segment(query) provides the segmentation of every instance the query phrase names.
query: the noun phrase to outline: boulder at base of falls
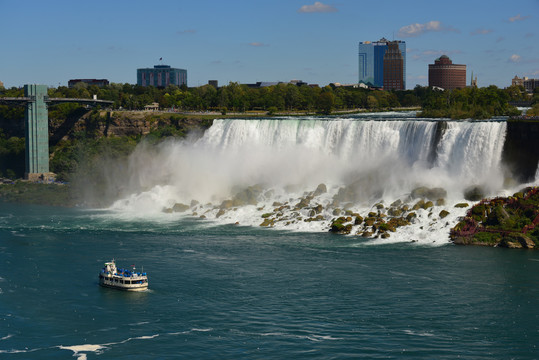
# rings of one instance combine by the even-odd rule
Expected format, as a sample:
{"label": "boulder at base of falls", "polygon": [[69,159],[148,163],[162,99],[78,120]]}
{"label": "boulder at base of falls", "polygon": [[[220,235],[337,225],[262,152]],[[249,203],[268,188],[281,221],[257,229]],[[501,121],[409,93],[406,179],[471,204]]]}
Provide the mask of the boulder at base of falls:
{"label": "boulder at base of falls", "polygon": [[327,188],[325,184],[321,183],[323,184],[319,184],[317,188],[314,192],[313,194],[314,196],[318,196],[322,194],[327,192]]}
{"label": "boulder at base of falls", "polygon": [[176,212],[182,212],[186,211],[191,207],[188,205],[180,203],[176,203],[172,208],[173,211]]}
{"label": "boulder at base of falls", "polygon": [[478,201],[482,200],[485,196],[485,192],[483,188],[480,186],[472,186],[465,189],[464,194],[464,198],[469,201]]}
{"label": "boulder at base of falls", "polygon": [[190,206],[183,204],[179,203],[175,203],[172,208],[164,208],[163,211],[165,213],[180,212],[184,212],[190,209]]}
{"label": "boulder at base of falls", "polygon": [[440,211],[439,215],[440,219],[442,219],[449,215],[450,214],[447,210],[444,210]]}
{"label": "boulder at base of falls", "polygon": [[351,218],[340,217],[332,221],[331,227],[329,231],[334,233],[345,234],[350,234],[350,233],[352,229],[352,225],[351,223],[347,224],[345,224],[346,222],[351,221]]}

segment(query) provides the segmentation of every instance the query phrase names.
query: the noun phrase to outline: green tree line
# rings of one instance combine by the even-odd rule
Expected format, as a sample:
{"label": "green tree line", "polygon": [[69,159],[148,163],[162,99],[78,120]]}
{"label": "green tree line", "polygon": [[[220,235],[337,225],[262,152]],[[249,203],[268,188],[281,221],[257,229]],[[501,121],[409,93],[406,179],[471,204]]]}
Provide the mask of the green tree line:
{"label": "green tree line", "polygon": [[[172,85],[165,88],[145,87],[129,84],[113,84],[101,87],[79,83],[72,88],[65,87],[49,88],[48,95],[52,98],[91,98],[95,94],[99,99],[114,101],[114,109],[143,110],[145,106],[155,102],[163,109],[176,109],[180,111],[199,111],[220,110],[242,112],[257,110],[278,112],[295,111],[315,112],[328,114],[336,110],[349,110],[358,109],[377,110],[400,107],[421,107],[435,115],[435,111],[454,112],[457,118],[463,117],[459,113],[467,113],[479,108],[492,116],[512,114],[512,110],[508,104],[509,101],[520,101],[529,99],[522,86],[512,86],[506,89],[500,89],[495,86],[439,91],[417,85],[414,89],[401,91],[386,91],[347,87],[336,87],[332,85],[321,87],[284,83],[265,87],[253,87],[232,82],[225,86],[217,88],[207,85],[191,88],[184,86],[179,87]],[[20,110],[5,106],[0,106],[0,118],[10,118],[20,115]],[[0,89],[0,97],[12,97],[23,96],[23,89]]]}

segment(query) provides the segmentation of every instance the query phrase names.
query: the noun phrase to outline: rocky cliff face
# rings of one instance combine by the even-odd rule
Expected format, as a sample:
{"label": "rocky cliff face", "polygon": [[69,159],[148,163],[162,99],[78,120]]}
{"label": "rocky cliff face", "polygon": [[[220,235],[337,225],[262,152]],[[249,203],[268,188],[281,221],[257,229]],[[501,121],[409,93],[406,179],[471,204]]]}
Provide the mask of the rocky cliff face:
{"label": "rocky cliff face", "polygon": [[508,120],[507,125],[507,129],[502,156],[503,163],[507,168],[516,180],[522,183],[526,183],[535,180],[539,159],[539,121],[515,120]]}
{"label": "rocky cliff face", "polygon": [[[98,136],[124,136],[145,135],[163,126],[173,126],[186,132],[195,129],[204,129],[211,126],[212,121],[173,113],[138,111],[93,111],[82,108],[80,108],[69,115],[67,119],[63,120],[49,118],[49,133],[52,145],[63,138],[72,136],[76,133],[92,133]],[[11,119],[0,119],[0,127],[7,137],[24,137],[24,112],[18,111]]]}
{"label": "rocky cliff face", "polygon": [[50,121],[50,130],[51,140],[59,140],[79,132],[92,133],[98,136],[143,136],[162,127],[171,126],[186,133],[196,129],[204,129],[211,126],[212,121],[187,116],[174,113],[163,113],[139,111],[90,111],[77,118],[69,119],[62,123]]}

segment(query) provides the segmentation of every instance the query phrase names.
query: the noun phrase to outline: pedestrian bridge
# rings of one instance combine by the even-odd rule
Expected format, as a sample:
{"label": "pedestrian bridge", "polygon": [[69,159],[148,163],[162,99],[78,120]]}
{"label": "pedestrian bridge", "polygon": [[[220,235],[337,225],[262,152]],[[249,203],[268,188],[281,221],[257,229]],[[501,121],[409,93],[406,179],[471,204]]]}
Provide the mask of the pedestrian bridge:
{"label": "pedestrian bridge", "polygon": [[62,103],[78,103],[90,106],[105,105],[112,105],[113,101],[99,100],[97,98],[89,99],[65,98],[48,98],[47,85],[24,85],[24,97],[6,97],[0,98],[0,104],[26,106],[25,115],[25,178],[32,181],[43,180],[48,180],[54,176],[49,169],[49,142],[48,119],[48,111],[47,106]]}

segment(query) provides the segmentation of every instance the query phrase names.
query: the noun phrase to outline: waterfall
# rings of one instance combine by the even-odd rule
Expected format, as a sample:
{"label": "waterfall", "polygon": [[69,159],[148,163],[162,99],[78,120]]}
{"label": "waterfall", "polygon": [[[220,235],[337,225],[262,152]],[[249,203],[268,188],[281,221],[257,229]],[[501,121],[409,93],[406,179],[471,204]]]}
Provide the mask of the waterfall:
{"label": "waterfall", "polygon": [[[301,230],[327,231],[333,217],[343,211],[342,207],[365,213],[378,203],[390,204],[396,200],[412,201],[408,196],[417,187],[441,188],[447,192],[447,209],[451,214],[436,231],[431,210],[418,210],[419,225],[404,237],[416,236],[420,229],[428,227],[435,233],[442,231],[447,236],[449,223],[454,222],[464,210],[455,210],[453,204],[464,201],[463,194],[467,187],[476,184],[493,196],[503,188],[503,175],[500,164],[506,129],[505,121],[451,121],[398,119],[395,115],[374,119],[356,117],[336,118],[217,119],[201,138],[192,143],[184,141],[167,141],[156,147],[140,145],[132,155],[128,187],[132,194],[114,204],[113,209],[148,213],[170,208],[176,203],[191,204],[187,213],[226,222],[259,226],[262,213],[275,210],[273,204],[290,204],[280,211],[283,221],[270,225]],[[307,223],[297,219],[313,217],[314,204],[318,204],[319,220]],[[321,191],[313,199],[312,194],[320,183],[326,191]],[[229,201],[234,211],[228,211],[224,201]],[[302,200],[310,205],[303,208],[297,206]]]}
{"label": "waterfall", "polygon": [[[350,175],[376,171],[382,182],[387,182],[386,192],[397,186],[396,192],[407,191],[406,186],[415,186],[423,181],[462,192],[464,186],[487,183],[491,189],[500,186],[503,180],[500,163],[506,127],[504,121],[482,122],[449,121],[440,139],[435,144],[434,139],[439,121],[417,121],[387,120],[383,121],[342,119],[328,120],[268,119],[264,120],[217,120],[197,144],[200,148],[210,148],[219,153],[235,154],[239,158],[245,157],[251,161],[253,153],[266,154],[273,154],[287,171],[296,173],[301,169],[309,169],[308,175],[322,182],[331,180],[333,174],[341,181],[350,181]],[[255,165],[250,169],[247,165],[242,169],[247,172],[252,171],[274,178],[280,173],[279,169],[263,166],[259,168]],[[433,165],[429,160],[430,153],[435,153]],[[283,174],[284,180],[292,180]],[[328,162],[335,166],[329,167]],[[264,173],[271,170],[271,174]]]}

